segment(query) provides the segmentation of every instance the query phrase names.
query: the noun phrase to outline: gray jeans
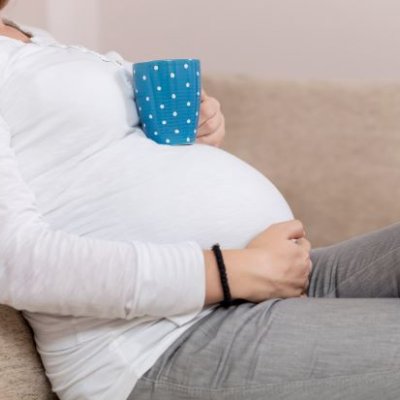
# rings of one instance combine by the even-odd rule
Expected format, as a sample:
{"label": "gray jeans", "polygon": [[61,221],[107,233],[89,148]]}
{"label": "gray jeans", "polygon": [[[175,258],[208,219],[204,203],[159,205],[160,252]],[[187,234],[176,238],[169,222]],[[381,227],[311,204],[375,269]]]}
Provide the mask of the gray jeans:
{"label": "gray jeans", "polygon": [[395,225],[330,246],[313,250],[311,256],[313,263],[308,298],[272,299],[256,304],[246,302],[226,309],[219,307],[191,327],[177,339],[137,383],[128,400],[181,400],[185,399],[274,400],[336,400],[400,400],[400,223]]}

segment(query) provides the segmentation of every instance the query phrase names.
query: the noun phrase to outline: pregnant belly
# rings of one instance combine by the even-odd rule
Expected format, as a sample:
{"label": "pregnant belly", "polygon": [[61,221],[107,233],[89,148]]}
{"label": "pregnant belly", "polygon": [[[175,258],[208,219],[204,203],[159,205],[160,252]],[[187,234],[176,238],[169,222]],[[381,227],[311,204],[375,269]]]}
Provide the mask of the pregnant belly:
{"label": "pregnant belly", "polygon": [[210,146],[198,144],[187,146],[164,146],[156,144],[140,135],[131,134],[95,155],[80,162],[78,166],[62,171],[62,176],[48,174],[46,179],[36,180],[34,186],[39,208],[52,227],[65,230],[76,234],[114,240],[136,240],[160,243],[171,243],[188,240],[195,240],[204,248],[208,248],[217,241],[225,248],[242,248],[258,233],[273,223],[293,218],[290,208],[276,187],[264,176],[251,166],[225,151]]}
{"label": "pregnant belly", "polygon": [[[52,227],[80,235],[122,241],[136,240],[166,243],[194,240],[203,248],[208,248],[217,241],[225,248],[242,248],[258,233],[272,223],[293,218],[291,211],[281,194],[267,178],[246,163],[222,150],[204,145],[176,146],[160,146],[139,135],[131,134],[93,156],[80,161],[63,165],[41,177],[37,177],[29,183],[35,192],[39,209]],[[135,320],[111,320],[87,318],[62,317],[29,313],[25,314],[35,332],[35,337],[48,372],[54,384],[67,385],[62,379],[62,371],[75,369],[77,376],[98,373],[98,365],[104,365],[103,374],[111,367],[113,374],[119,366],[123,372],[126,367],[126,357],[109,350],[114,340],[123,340],[126,354],[140,354],[144,357],[146,351],[138,343],[138,336],[143,332],[162,343],[167,328],[164,320],[161,330],[158,325]],[[186,322],[168,318],[176,326]],[[84,358],[79,357],[77,351],[83,351]],[[91,370],[94,364],[96,371]]]}

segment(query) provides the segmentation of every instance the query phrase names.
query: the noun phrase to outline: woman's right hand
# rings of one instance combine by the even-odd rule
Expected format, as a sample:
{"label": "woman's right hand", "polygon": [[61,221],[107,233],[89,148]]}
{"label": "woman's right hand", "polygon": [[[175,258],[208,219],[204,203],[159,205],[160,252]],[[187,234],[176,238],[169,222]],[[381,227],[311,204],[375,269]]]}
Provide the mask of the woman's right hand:
{"label": "woman's right hand", "polygon": [[252,302],[259,302],[271,298],[285,298],[301,296],[307,290],[309,283],[309,277],[312,266],[310,256],[311,244],[305,237],[305,232],[302,223],[298,220],[292,220],[280,223],[273,224],[250,241],[246,247],[246,250],[253,253],[253,262],[249,263],[247,270],[241,270],[244,275],[248,291],[245,299]]}
{"label": "woman's right hand", "polygon": [[[271,225],[250,241],[245,249],[232,249],[222,250],[232,299],[242,299],[257,303],[272,298],[284,298],[304,296],[309,284],[309,276],[312,266],[310,258],[311,243],[305,238],[305,233],[302,223],[296,219]],[[212,251],[206,250],[204,254],[206,265],[206,290],[205,305],[213,304],[222,300],[223,294],[217,265]]]}

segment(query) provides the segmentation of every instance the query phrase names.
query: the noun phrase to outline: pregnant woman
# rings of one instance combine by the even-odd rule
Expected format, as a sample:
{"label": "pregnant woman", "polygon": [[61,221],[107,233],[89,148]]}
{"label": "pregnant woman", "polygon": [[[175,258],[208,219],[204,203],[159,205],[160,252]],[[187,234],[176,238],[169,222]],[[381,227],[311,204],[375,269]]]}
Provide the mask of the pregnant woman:
{"label": "pregnant woman", "polygon": [[[103,55],[79,46],[66,46],[39,29],[20,27],[3,19],[0,23],[0,302],[21,310],[34,331],[36,344],[54,391],[62,400],[291,399],[398,399],[400,395],[400,224],[395,225],[325,248],[311,250],[301,223],[294,218],[286,201],[268,179],[241,160],[218,148],[224,134],[224,121],[216,101],[203,93],[198,143],[188,146],[159,145],[144,136],[133,99],[131,65],[115,53]],[[216,258],[210,248],[216,243],[220,243],[233,302],[228,308],[219,304],[224,297]]]}

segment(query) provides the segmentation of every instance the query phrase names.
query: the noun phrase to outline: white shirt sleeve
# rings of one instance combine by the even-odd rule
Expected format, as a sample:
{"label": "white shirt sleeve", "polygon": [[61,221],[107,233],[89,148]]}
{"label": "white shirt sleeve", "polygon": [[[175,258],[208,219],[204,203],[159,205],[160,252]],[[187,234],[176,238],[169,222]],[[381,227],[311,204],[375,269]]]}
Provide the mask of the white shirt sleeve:
{"label": "white shirt sleeve", "polygon": [[205,268],[202,250],[196,242],[190,241],[174,244],[157,244],[138,242],[117,242],[78,236],[51,228],[37,209],[34,195],[20,173],[16,156],[12,148],[9,129],[5,121],[0,116],[0,302],[21,310],[61,315],[88,316],[103,318],[120,318],[129,319],[144,315],[162,317],[201,312],[205,298]]}

